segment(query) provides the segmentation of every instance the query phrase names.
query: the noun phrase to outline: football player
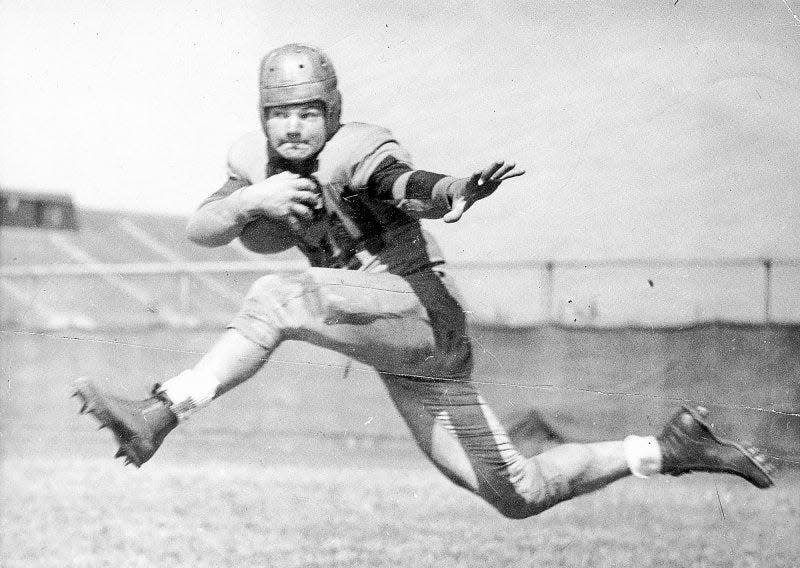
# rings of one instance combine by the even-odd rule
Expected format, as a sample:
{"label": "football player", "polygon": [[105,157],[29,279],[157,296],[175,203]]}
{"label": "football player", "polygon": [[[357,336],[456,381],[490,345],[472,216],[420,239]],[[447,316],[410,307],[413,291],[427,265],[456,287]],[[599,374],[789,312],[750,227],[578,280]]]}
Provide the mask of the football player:
{"label": "football player", "polygon": [[435,242],[421,230],[419,218],[438,218],[454,223],[478,201],[491,195],[503,182],[525,173],[506,161],[493,162],[463,178],[416,169],[408,153],[385,127],[340,120],[342,101],[333,64],[323,52],[308,45],[290,44],[271,51],[262,60],[260,71],[260,131],[241,138],[230,150],[228,181],[201,204],[188,223],[188,238],[204,246],[221,246],[237,238],[249,249],[267,254],[297,247],[308,258],[311,268],[298,272],[266,275],[255,282],[228,329],[194,367],[154,387],[152,398],[136,401],[111,396],[84,379],[75,388],[85,410],[112,430],[120,445],[117,455],[138,467],[150,459],[168,433],[197,410],[254,375],[283,340],[292,339],[335,350],[375,368],[422,451],[452,481],[486,500],[508,518],[530,517],[562,501],[599,488],[631,474],[642,477],[702,471],[734,474],[763,489],[772,485],[772,466],[755,448],[716,437],[702,408],[680,408],[659,436],[630,436],[620,441],[561,445],[530,458],[521,455],[470,379],[473,361],[462,308]]}

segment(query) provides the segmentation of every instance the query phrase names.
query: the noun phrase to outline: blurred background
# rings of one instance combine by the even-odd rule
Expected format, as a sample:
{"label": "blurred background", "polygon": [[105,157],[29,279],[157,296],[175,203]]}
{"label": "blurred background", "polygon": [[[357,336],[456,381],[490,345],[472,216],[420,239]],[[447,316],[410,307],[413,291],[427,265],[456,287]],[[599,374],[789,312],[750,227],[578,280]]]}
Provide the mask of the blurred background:
{"label": "blurred background", "polygon": [[[5,463],[50,453],[91,457],[113,452],[97,443],[66,400],[71,380],[83,374],[132,397],[189,366],[208,348],[259,274],[304,266],[298,253],[260,258],[235,243],[219,249],[203,249],[184,240],[185,217],[225,180],[226,149],[244,132],[258,129],[257,70],[261,55],[286,42],[309,42],[326,50],[336,65],[344,101],[343,120],[376,123],[390,128],[420,168],[464,176],[496,159],[513,160],[527,171],[455,224],[424,223],[443,248],[468,310],[477,360],[475,378],[526,453],[560,442],[615,438],[632,431],[654,432],[678,403],[701,403],[711,408],[725,435],[755,440],[785,467],[800,464],[800,113],[800,2],[792,0],[741,2],[326,2],[23,2],[0,0],[0,422]],[[219,410],[195,418],[163,460],[190,463],[199,443],[208,459],[237,462],[259,452],[308,450],[307,439],[363,450],[378,462],[413,444],[371,370],[330,352],[288,342],[256,378],[217,402]]]}

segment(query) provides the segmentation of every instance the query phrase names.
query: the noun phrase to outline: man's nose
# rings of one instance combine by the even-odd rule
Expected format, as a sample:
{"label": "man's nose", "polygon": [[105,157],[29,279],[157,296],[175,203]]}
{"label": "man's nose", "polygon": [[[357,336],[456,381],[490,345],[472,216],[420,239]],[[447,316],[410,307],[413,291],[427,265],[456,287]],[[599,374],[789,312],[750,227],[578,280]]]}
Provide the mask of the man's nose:
{"label": "man's nose", "polygon": [[293,134],[299,134],[301,130],[301,122],[298,116],[294,115],[290,115],[287,120],[286,128],[288,133]]}

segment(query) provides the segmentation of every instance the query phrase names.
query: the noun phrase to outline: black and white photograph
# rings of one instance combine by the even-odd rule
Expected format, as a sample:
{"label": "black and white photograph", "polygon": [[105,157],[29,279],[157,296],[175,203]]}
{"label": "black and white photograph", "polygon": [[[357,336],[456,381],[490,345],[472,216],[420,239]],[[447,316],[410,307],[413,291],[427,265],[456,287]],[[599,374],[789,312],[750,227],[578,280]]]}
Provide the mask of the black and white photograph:
{"label": "black and white photograph", "polygon": [[200,1],[0,0],[0,565],[5,568],[606,567],[788,568],[800,566],[800,0],[438,1]]}

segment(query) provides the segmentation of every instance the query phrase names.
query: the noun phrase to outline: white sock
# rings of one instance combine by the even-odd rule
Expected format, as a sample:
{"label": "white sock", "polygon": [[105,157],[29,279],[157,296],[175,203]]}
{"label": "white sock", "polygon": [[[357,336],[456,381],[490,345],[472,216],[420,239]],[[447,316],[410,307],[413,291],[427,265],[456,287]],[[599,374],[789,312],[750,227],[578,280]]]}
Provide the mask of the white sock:
{"label": "white sock", "polygon": [[641,437],[632,435],[627,437],[623,440],[623,444],[626,461],[631,472],[634,476],[642,478],[647,478],[655,474],[660,473],[662,466],[662,455],[660,446],[657,440],[654,436]]}
{"label": "white sock", "polygon": [[196,411],[208,405],[213,399],[220,384],[216,378],[209,374],[199,373],[193,370],[185,370],[177,376],[168,380],[158,388],[158,393],[166,395],[171,403],[170,408],[180,420],[185,420]]}

